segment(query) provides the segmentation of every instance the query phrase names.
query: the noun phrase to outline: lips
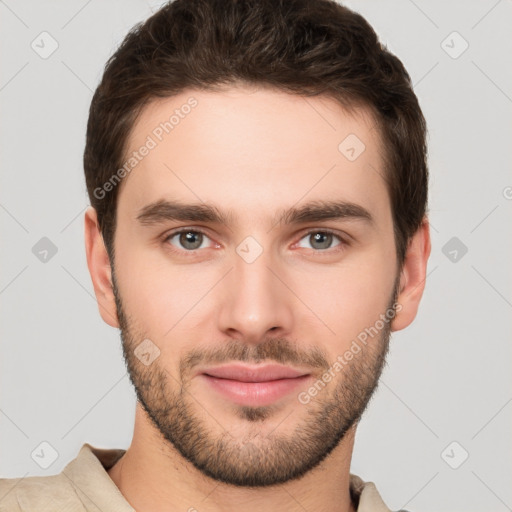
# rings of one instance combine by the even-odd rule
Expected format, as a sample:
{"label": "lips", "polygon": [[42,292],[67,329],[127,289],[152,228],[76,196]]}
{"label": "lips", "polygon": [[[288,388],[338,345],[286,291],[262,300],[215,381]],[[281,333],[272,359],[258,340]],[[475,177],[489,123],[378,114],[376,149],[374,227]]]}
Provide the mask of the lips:
{"label": "lips", "polygon": [[253,366],[237,364],[204,368],[196,374],[199,380],[218,396],[240,405],[251,406],[260,406],[269,405],[281,399],[289,397],[293,391],[297,392],[298,385],[303,385],[312,377],[308,372],[293,368],[275,364],[267,365],[257,365]]}
{"label": "lips", "polygon": [[219,378],[239,381],[242,382],[265,382],[283,379],[297,378],[309,374],[307,372],[280,365],[260,365],[256,366],[238,365],[226,365],[207,369],[200,372],[209,376]]}

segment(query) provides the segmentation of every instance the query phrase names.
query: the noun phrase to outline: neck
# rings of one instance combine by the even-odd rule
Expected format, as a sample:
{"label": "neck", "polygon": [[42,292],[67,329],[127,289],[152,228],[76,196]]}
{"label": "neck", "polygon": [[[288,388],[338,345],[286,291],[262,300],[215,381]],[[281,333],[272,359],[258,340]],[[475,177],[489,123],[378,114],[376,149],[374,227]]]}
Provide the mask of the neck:
{"label": "neck", "polygon": [[339,444],[321,464],[300,478],[270,487],[247,488],[235,486],[216,481],[203,474],[181,456],[147,421],[138,403],[134,434],[131,445],[121,459],[107,472],[125,498],[137,512],[181,512],[185,511],[238,512],[241,508],[246,512],[266,510],[286,510],[290,512],[325,512],[330,511],[357,512],[351,501],[349,488],[350,464],[354,441],[355,425],[345,436]]}

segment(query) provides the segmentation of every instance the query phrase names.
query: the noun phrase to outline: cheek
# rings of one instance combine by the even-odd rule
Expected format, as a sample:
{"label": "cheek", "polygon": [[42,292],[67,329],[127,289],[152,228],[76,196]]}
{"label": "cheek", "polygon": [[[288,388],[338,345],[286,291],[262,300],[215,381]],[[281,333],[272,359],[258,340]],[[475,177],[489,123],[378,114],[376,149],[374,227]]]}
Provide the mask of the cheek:
{"label": "cheek", "polygon": [[338,350],[347,344],[363,330],[375,324],[380,315],[385,312],[392,294],[395,274],[392,270],[393,261],[386,263],[381,254],[375,252],[352,262],[346,262],[336,267],[329,267],[303,276],[292,287],[308,307],[328,328],[323,330],[326,342],[329,337]]}
{"label": "cheek", "polygon": [[190,317],[187,313],[204,294],[208,287],[209,278],[206,273],[199,272],[186,265],[173,265],[161,254],[156,251],[132,250],[129,254],[124,253],[123,258],[116,262],[116,267],[121,295],[125,309],[137,322],[142,327],[149,337],[153,336],[157,340],[166,340],[165,336],[170,337],[184,325]]}

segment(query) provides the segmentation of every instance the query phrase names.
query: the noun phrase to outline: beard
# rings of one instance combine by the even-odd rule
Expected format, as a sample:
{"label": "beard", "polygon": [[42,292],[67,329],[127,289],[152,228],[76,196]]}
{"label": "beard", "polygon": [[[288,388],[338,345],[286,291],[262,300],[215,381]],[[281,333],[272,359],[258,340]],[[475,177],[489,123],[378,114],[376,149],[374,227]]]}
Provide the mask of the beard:
{"label": "beard", "polygon": [[[320,375],[332,366],[322,350],[316,348],[307,352],[299,349],[284,338],[267,338],[259,345],[248,345],[240,341],[230,340],[216,348],[191,349],[179,362],[179,378],[175,378],[156,359],[147,367],[135,356],[135,348],[146,337],[129,318],[123,305],[112,268],[112,279],[125,363],[139,402],[166,443],[205,475],[215,480],[236,486],[251,487],[270,486],[299,478],[319,465],[338,445],[347,433],[360,419],[377,387],[388,351],[392,322],[387,321],[376,337],[363,347],[325,387],[307,405],[298,401],[293,412],[304,412],[290,434],[279,434],[278,426],[264,436],[262,425],[266,419],[276,415],[276,404],[255,407],[232,404],[234,414],[244,422],[244,435],[235,435],[224,428],[218,433],[218,422],[189,392],[189,376],[196,365],[241,361],[250,363],[273,362],[284,364],[297,364],[317,369]],[[399,284],[397,278],[388,309],[394,309]]]}

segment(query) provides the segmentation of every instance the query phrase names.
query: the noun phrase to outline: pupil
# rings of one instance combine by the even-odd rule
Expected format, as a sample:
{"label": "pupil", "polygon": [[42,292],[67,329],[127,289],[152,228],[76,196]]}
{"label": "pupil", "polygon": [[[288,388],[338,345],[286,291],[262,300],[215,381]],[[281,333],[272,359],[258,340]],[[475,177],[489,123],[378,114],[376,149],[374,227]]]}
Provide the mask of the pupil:
{"label": "pupil", "polygon": [[[199,236],[200,234],[201,233],[189,232],[185,232],[187,233],[182,233],[180,242],[181,242],[183,246],[190,249],[194,249],[202,245],[199,243],[198,245],[197,240],[194,243],[194,238]],[[194,246],[192,247],[188,246],[187,244],[191,244]]]}
{"label": "pupil", "polygon": [[325,239],[322,247],[319,247],[323,249],[328,248],[329,244],[330,246],[330,241],[332,237],[332,235],[328,233],[318,233],[314,235],[315,243],[319,241],[320,241],[320,245],[322,245],[321,239],[323,238]]}

